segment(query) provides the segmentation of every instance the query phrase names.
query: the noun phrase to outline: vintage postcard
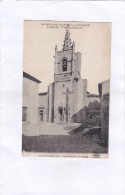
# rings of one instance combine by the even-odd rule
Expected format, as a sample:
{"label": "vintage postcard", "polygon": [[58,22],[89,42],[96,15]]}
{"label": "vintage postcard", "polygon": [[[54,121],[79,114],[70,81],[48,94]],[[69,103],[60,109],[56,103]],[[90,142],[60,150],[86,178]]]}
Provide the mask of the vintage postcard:
{"label": "vintage postcard", "polygon": [[51,156],[97,158],[108,158],[109,132],[109,110],[110,88],[110,69],[111,47],[111,23],[105,23],[57,21],[35,21],[26,20],[24,23],[24,44],[23,67],[23,94],[22,117],[22,152],[24,156]]}

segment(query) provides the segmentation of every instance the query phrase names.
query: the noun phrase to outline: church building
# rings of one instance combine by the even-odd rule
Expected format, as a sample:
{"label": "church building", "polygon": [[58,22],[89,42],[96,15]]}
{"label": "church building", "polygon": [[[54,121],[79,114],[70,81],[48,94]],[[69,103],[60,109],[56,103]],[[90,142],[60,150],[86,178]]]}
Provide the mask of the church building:
{"label": "church building", "polygon": [[[39,121],[51,122],[58,123],[64,123],[77,122],[75,118],[75,117],[79,111],[85,107],[86,107],[87,103],[87,80],[82,78],[81,77],[81,53],[79,52],[75,52],[75,45],[74,41],[72,44],[70,37],[70,33],[68,29],[67,28],[64,40],[63,48],[60,52],[56,44],[55,49],[55,54],[54,59],[55,57],[54,68],[54,82],[49,85],[48,87],[48,91],[45,93],[40,93],[39,96]],[[85,115],[81,118],[86,120]]]}

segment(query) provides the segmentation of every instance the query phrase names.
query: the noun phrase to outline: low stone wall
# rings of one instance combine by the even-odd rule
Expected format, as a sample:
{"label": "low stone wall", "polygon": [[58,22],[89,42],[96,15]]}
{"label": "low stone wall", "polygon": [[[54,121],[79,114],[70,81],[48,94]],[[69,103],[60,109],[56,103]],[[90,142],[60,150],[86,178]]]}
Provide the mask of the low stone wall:
{"label": "low stone wall", "polygon": [[86,111],[87,107],[85,107],[78,112],[72,116],[71,121],[74,123],[85,123],[86,121]]}
{"label": "low stone wall", "polygon": [[99,115],[101,114],[100,109],[100,104],[96,99],[94,102],[90,102],[87,108],[86,106],[74,115],[72,117],[72,122],[77,123],[86,123],[87,125],[96,126],[94,125],[99,125],[101,123],[100,120],[101,116]]}

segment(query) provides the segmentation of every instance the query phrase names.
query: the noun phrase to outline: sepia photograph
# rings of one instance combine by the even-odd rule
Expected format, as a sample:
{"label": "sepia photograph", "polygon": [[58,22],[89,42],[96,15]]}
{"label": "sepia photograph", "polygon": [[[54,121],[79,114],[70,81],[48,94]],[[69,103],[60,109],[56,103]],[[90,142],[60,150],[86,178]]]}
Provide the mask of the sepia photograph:
{"label": "sepia photograph", "polygon": [[36,1],[9,0],[11,1],[1,1],[0,11],[0,55],[0,132],[0,195],[125,195],[125,179],[124,175],[125,167],[125,137],[124,116],[125,112],[124,105],[125,85],[124,87],[125,69],[125,2],[119,1]]}
{"label": "sepia photograph", "polygon": [[111,53],[111,23],[105,22],[95,22],[53,21],[31,20],[24,20],[23,49],[23,81],[22,124],[22,154],[25,156],[49,156],[96,158],[108,158],[109,134],[110,87],[110,75]]}

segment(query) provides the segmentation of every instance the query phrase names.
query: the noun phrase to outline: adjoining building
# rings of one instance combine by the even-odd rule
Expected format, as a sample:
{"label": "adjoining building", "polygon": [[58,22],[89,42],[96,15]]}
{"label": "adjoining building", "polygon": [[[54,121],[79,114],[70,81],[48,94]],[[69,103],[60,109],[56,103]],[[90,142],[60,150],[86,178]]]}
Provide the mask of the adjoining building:
{"label": "adjoining building", "polygon": [[84,126],[88,126],[89,124],[89,126],[100,125],[100,99],[99,95],[95,94],[94,94],[87,92],[87,97],[86,106],[79,110],[80,111],[76,113],[74,118],[74,122],[80,123],[84,123]]}
{"label": "adjoining building", "polygon": [[94,94],[87,91],[87,106],[91,103],[96,101],[99,102],[100,102],[100,98],[99,94]]}
{"label": "adjoining building", "polygon": [[23,72],[23,100],[22,117],[23,125],[23,129],[25,132],[28,126],[32,126],[32,128],[38,124],[38,104],[39,106],[38,97],[39,83],[41,83],[41,81],[40,81],[34,77],[25,72]]}
{"label": "adjoining building", "polygon": [[100,82],[98,86],[99,90],[99,93],[101,101],[101,132],[103,141],[107,144],[108,144],[108,134],[109,130],[108,132],[109,128],[109,106],[110,90],[110,80],[107,80],[105,81],[101,83]]}
{"label": "adjoining building", "polygon": [[101,119],[100,114],[100,96],[96,94],[93,94],[89,92],[87,92],[87,114],[86,112],[87,116],[87,124],[90,125],[101,125],[100,122]]}
{"label": "adjoining building", "polygon": [[41,93],[37,94],[39,95],[39,99],[38,114],[39,114],[38,119],[39,122],[47,122],[48,120],[48,96],[47,92],[43,92],[45,93]]}

